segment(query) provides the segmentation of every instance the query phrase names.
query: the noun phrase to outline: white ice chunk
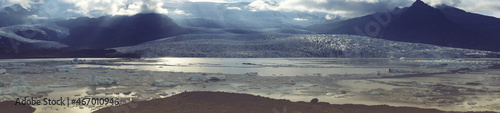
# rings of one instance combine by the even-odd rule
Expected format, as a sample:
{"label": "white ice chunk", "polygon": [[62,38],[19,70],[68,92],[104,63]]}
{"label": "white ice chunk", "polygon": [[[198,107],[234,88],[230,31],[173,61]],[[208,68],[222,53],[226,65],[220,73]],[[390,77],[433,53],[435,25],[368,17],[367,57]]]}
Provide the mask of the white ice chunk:
{"label": "white ice chunk", "polygon": [[8,71],[6,69],[0,69],[0,74],[4,74]]}
{"label": "white ice chunk", "polygon": [[406,61],[406,58],[404,57],[402,57],[398,60],[402,61]]}
{"label": "white ice chunk", "polygon": [[0,81],[0,87],[1,87],[5,86],[5,82],[1,80]]}
{"label": "white ice chunk", "polygon": [[101,77],[97,77],[96,75],[92,75],[89,81],[89,85],[95,86],[98,85],[113,85],[118,84],[119,80],[120,79],[115,78]]}
{"label": "white ice chunk", "polygon": [[418,85],[423,86],[429,86],[436,85],[434,83],[426,82],[417,82]]}
{"label": "white ice chunk", "polygon": [[177,83],[169,82],[162,80],[155,80],[152,85],[152,86],[165,87],[174,87],[180,84]]}
{"label": "white ice chunk", "polygon": [[196,75],[192,75],[188,76],[187,80],[194,81],[207,82],[209,80],[206,76],[202,75],[194,74]]}
{"label": "white ice chunk", "polygon": [[26,64],[24,63],[9,63],[9,66],[15,67],[19,67],[26,66]]}
{"label": "white ice chunk", "polygon": [[26,82],[25,83],[24,77],[21,77],[21,78],[15,81],[10,84],[10,87],[19,86],[29,86],[27,87],[31,86]]}
{"label": "white ice chunk", "polygon": [[210,81],[216,82],[217,81],[225,81],[226,80],[226,76],[224,75],[210,75],[206,76],[208,79]]}

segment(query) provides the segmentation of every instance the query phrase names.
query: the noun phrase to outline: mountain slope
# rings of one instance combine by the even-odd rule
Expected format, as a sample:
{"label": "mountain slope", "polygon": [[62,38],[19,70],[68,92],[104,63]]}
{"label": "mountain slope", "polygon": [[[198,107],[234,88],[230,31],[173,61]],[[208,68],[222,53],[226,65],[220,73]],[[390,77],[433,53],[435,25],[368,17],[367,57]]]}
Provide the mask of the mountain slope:
{"label": "mountain slope", "polygon": [[[496,42],[490,37],[479,32],[471,29],[465,26],[450,20],[443,12],[430,6],[419,0],[417,0],[412,6],[404,9],[399,14],[383,13],[378,13],[361,17],[329,24],[317,25],[309,26],[308,29],[321,33],[349,34],[358,35],[367,35],[371,37],[399,41],[430,44],[451,47],[475,49],[496,51],[500,51],[500,44]],[[383,17],[378,19],[385,20],[389,22],[380,21],[375,17]],[[388,14],[388,16],[379,16],[384,14]]]}
{"label": "mountain slope", "polygon": [[2,9],[0,9],[0,27],[22,24],[26,22],[29,15],[31,15],[35,14],[34,12],[27,10],[29,9],[25,9],[21,6],[22,5],[16,4],[9,7],[6,7]]}
{"label": "mountain slope", "polygon": [[124,46],[128,46],[166,37],[178,35],[186,33],[184,29],[176,24],[168,17],[164,15],[152,13],[145,14],[139,14],[131,16],[106,16],[98,18],[92,18],[82,17],[75,19],[55,22],[60,26],[70,29],[70,35],[67,37],[61,40],[61,42],[72,47],[81,48],[107,48]]}
{"label": "mountain slope", "polygon": [[487,16],[482,15],[468,12],[465,11],[454,7],[443,5],[441,5],[436,8],[438,9],[445,14],[448,19],[463,26],[467,28],[478,32],[489,37],[493,38],[495,41],[500,43],[500,32],[497,31],[500,29],[500,19],[495,17]]}

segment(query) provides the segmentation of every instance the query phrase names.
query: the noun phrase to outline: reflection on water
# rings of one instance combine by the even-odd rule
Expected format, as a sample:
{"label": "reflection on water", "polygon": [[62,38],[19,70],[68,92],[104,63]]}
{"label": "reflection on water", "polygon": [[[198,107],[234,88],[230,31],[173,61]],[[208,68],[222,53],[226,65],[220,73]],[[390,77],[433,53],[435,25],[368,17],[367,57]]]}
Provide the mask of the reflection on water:
{"label": "reflection on water", "polygon": [[[154,71],[186,72],[213,73],[236,74],[244,74],[250,72],[256,72],[262,76],[270,76],[274,75],[279,76],[313,75],[348,74],[370,74],[387,71],[391,62],[389,59],[355,59],[333,58],[160,58],[155,62],[115,62],[118,66],[109,65],[105,66],[101,65],[78,65],[78,67],[103,67],[121,69],[134,69]],[[387,64],[385,65],[379,65],[381,64]]]}

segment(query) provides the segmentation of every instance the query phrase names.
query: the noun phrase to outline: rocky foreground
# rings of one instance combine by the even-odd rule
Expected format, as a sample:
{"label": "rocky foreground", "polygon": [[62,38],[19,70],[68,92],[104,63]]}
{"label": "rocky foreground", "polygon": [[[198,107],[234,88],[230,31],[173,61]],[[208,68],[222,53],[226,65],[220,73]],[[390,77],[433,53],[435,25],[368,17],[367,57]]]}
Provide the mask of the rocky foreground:
{"label": "rocky foreground", "polygon": [[218,92],[187,92],[179,94],[167,98],[141,102],[134,102],[119,106],[106,108],[93,112],[96,113],[109,113],[116,112],[139,113],[162,113],[166,112],[171,113],[271,113],[269,112],[276,113],[495,113],[493,112],[447,112],[434,109],[425,109],[406,107],[392,107],[385,105],[370,106],[364,105],[354,105],[350,104],[340,105],[334,105],[313,99],[309,102],[292,102],[288,100],[279,100],[246,94],[242,94]]}

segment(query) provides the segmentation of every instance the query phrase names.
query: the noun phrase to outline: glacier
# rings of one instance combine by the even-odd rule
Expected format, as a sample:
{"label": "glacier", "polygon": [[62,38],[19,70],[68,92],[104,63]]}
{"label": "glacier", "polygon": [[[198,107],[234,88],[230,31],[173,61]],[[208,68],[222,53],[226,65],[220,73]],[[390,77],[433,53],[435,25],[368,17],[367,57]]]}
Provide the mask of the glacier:
{"label": "glacier", "polygon": [[114,48],[119,52],[126,53],[133,53],[138,54],[142,57],[216,57],[232,58],[235,57],[251,58],[258,57],[262,58],[273,57],[325,57],[348,58],[388,58],[392,57],[421,58],[485,58],[498,57],[500,53],[496,52],[479,50],[444,47],[426,44],[402,42],[371,38],[370,37],[351,35],[315,34],[298,34],[270,33],[262,32],[264,33],[250,34],[218,33],[210,34],[189,34],[165,38],[147,42],[132,46]]}
{"label": "glacier", "polygon": [[60,48],[69,47],[66,45],[58,42],[52,41],[40,40],[34,39],[30,39],[30,37],[23,37],[17,34],[16,33],[16,32],[25,31],[33,31],[37,33],[41,33],[43,35],[47,35],[47,34],[44,30],[40,29],[43,28],[54,31],[60,35],[68,34],[66,33],[69,31],[64,30],[60,30],[58,29],[63,29],[65,28],[60,28],[52,27],[49,25],[39,25],[36,24],[32,25],[18,25],[2,27],[0,29],[0,38],[6,38],[10,39],[24,43],[32,44],[33,45],[42,48]]}

